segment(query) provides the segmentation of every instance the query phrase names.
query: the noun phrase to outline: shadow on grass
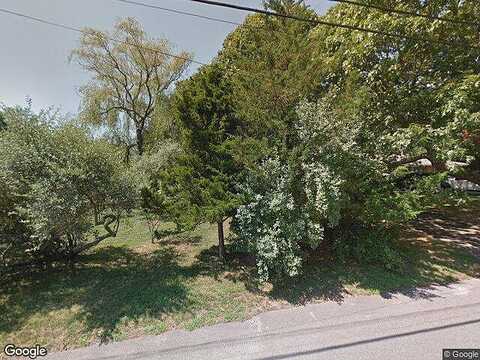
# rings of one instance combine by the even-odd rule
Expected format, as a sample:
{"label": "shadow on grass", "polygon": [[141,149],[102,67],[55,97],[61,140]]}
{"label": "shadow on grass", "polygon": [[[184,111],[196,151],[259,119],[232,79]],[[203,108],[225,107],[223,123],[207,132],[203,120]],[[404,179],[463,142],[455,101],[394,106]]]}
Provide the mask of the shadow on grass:
{"label": "shadow on grass", "polygon": [[435,239],[443,241],[447,243],[451,243],[456,247],[465,249],[480,259],[480,207],[477,206],[472,209],[450,209],[441,211],[436,210],[422,216],[415,222],[415,229],[418,234],[427,234]]}
{"label": "shadow on grass", "polygon": [[146,256],[142,256],[126,248],[114,247],[100,248],[90,255],[83,255],[74,270],[59,268],[49,273],[37,273],[22,281],[2,290],[5,301],[0,302],[0,332],[8,333],[18,328],[34,314],[45,314],[51,311],[62,309],[68,309],[73,306],[81,306],[74,320],[84,322],[86,330],[95,330],[102,342],[111,339],[116,328],[125,318],[132,320],[147,316],[159,318],[165,313],[179,311],[189,307],[188,294],[184,279],[192,275],[188,270],[179,266],[177,262],[179,256],[173,247],[164,247]]}
{"label": "shadow on grass", "polygon": [[157,243],[165,245],[172,245],[176,246],[181,245],[194,245],[198,244],[202,242],[202,237],[198,235],[193,235],[185,233],[186,234],[180,234],[173,236],[168,236],[160,240],[156,240]]}
{"label": "shadow on grass", "polygon": [[351,263],[337,264],[326,255],[306,262],[302,275],[279,284],[261,284],[256,276],[255,259],[247,254],[236,251],[232,245],[227,246],[228,257],[225,264],[218,259],[216,246],[204,249],[198,236],[172,239],[154,247],[150,253],[139,253],[126,247],[99,247],[89,254],[81,256],[75,269],[59,267],[48,272],[29,275],[8,287],[2,286],[0,300],[0,333],[7,334],[19,329],[35,315],[45,315],[52,311],[76,308],[73,321],[84,323],[84,333],[96,333],[103,342],[115,337],[115,332],[125,319],[133,321],[148,317],[159,319],[173,313],[188,313],[199,304],[194,304],[190,293],[192,289],[191,280],[199,276],[207,276],[219,281],[242,282],[248,291],[264,296],[272,300],[297,304],[327,300],[341,303],[351,292],[376,293],[386,298],[401,294],[413,298],[429,298],[435,296],[431,291],[431,286],[456,282],[460,275],[476,277],[480,276],[479,258],[475,257],[480,245],[479,236],[480,232],[478,216],[455,212],[444,216],[440,214],[423,217],[408,230],[399,245],[408,260],[403,272],[390,272],[379,266]]}
{"label": "shadow on grass", "polygon": [[417,232],[415,228],[412,235],[407,234],[398,242],[398,247],[405,259],[405,268],[394,271],[389,271],[382,267],[370,264],[360,264],[353,262],[341,264],[307,264],[303,275],[289,283],[274,287],[271,295],[277,298],[283,298],[290,302],[297,303],[303,303],[317,299],[341,302],[344,296],[349,294],[352,288],[359,289],[366,293],[376,293],[387,299],[399,294],[415,299],[428,299],[436,296],[431,290],[434,285],[445,285],[456,282],[461,276],[474,277],[480,277],[480,264],[474,253],[465,249],[463,245],[440,239],[435,237],[422,240],[422,234]]}
{"label": "shadow on grass", "polygon": [[258,282],[255,271],[255,260],[246,254],[236,253],[232,246],[227,246],[228,262],[224,264],[218,260],[216,245],[203,251],[197,257],[194,266],[197,272],[219,279],[223,276],[230,280],[243,282],[249,291],[262,293],[273,300],[285,301],[292,304],[304,304],[316,301],[334,301],[340,304],[351,292],[366,294],[378,294],[387,299],[399,294],[415,299],[429,299],[437,296],[432,291],[434,285],[445,285],[457,282],[460,277],[480,277],[480,222],[475,210],[452,209],[447,211],[442,210],[422,217],[408,228],[398,242],[398,248],[405,258],[405,268],[394,271],[390,271],[381,266],[372,264],[360,264],[354,261],[337,264],[326,254],[322,257],[313,257],[304,264],[303,274],[291,279],[286,279],[282,282],[272,284],[268,290]]}

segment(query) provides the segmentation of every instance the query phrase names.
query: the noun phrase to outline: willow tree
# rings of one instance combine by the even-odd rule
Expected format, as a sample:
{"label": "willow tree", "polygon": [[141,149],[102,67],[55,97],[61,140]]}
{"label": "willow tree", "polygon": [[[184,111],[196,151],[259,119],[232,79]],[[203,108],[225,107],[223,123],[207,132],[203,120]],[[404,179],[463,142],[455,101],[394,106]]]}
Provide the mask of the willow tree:
{"label": "willow tree", "polygon": [[86,70],[93,74],[91,81],[80,89],[82,100],[82,116],[84,120],[91,124],[108,127],[112,129],[118,128],[118,122],[129,121],[135,134],[135,145],[140,156],[144,150],[144,135],[158,102],[162,99],[172,84],[180,78],[190,63],[190,54],[183,52],[176,55],[170,55],[173,51],[170,43],[165,39],[156,39],[148,37],[138,22],[132,18],[126,18],[116,23],[113,32],[106,32],[88,28],[83,31],[79,47],[73,50],[70,57]]}

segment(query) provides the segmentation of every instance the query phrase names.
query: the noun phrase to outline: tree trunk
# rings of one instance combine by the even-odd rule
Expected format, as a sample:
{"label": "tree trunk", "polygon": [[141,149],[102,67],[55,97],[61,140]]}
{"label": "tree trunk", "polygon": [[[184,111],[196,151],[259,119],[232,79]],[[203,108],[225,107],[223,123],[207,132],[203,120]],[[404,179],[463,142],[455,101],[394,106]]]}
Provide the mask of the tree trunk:
{"label": "tree trunk", "polygon": [[[85,251],[97,245],[101,242],[111,237],[116,237],[118,231],[120,218],[114,215],[107,215],[104,219],[104,229],[107,231],[104,235],[96,236],[94,240],[87,243],[82,244],[78,246],[74,246],[76,247],[70,251],[70,256],[76,256]],[[109,226],[115,222],[115,229],[113,229]]]}
{"label": "tree trunk", "polygon": [[219,221],[218,223],[217,221],[218,233],[218,243],[219,253],[219,257],[223,262],[225,259],[225,251],[224,236],[223,221]]}
{"label": "tree trunk", "polygon": [[137,146],[137,144],[126,144],[125,146],[125,150],[124,161],[126,165],[129,165],[130,163],[131,154],[132,148],[138,147]]}
{"label": "tree trunk", "polygon": [[125,164],[128,165],[130,164],[130,147],[128,144],[125,149],[125,153],[124,160]]}
{"label": "tree trunk", "polygon": [[136,138],[137,148],[139,156],[141,156],[143,155],[144,147],[144,139],[143,128],[139,127],[137,127],[136,132]]}
{"label": "tree trunk", "polygon": [[99,210],[96,205],[93,206],[94,216],[94,222],[95,226],[97,226],[101,224],[99,215]]}

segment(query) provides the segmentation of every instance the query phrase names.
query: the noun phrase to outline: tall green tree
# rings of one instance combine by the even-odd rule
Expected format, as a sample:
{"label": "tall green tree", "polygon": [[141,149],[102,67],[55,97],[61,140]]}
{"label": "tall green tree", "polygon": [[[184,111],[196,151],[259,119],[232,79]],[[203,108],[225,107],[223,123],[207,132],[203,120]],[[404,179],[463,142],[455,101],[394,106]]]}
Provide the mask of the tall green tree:
{"label": "tall green tree", "polygon": [[[249,200],[238,209],[234,224],[235,233],[257,256],[259,272],[266,278],[297,275],[310,248],[323,243],[338,253],[347,253],[383,263],[389,270],[399,266],[398,255],[390,243],[395,226],[413,219],[431,206],[442,202],[449,193],[440,191],[441,184],[448,175],[478,180],[479,78],[480,52],[477,27],[415,17],[401,17],[371,9],[342,4],[334,7],[323,19],[403,35],[394,37],[320,25],[308,31],[308,42],[304,44],[303,51],[285,71],[291,70],[292,85],[297,78],[305,93],[298,92],[289,107],[294,114],[282,112],[275,116],[276,107],[273,102],[263,101],[280,123],[289,124],[285,132],[275,131],[274,156],[246,181],[246,195]],[[459,20],[473,21],[478,18],[480,9],[475,2],[440,1],[379,1],[374,4],[437,16],[446,16]],[[246,58],[256,56],[254,47]],[[311,78],[302,77],[307,72]]]}
{"label": "tall green tree", "polygon": [[[454,23],[411,16],[400,16],[373,9],[343,4],[334,7],[325,15],[325,20],[336,21],[340,19],[348,25],[371,28],[406,36],[394,37],[320,26],[312,32],[310,46],[313,56],[308,68],[311,73],[323,80],[317,88],[316,93],[323,94],[334,86],[354,94],[355,89],[367,88],[372,102],[363,104],[370,109],[366,114],[372,127],[383,130],[383,141],[371,142],[372,148],[379,147],[384,148],[385,161],[392,167],[414,164],[420,159],[428,160],[435,172],[449,171],[453,174],[460,172],[467,176],[465,169],[471,169],[472,159],[468,155],[469,140],[464,138],[464,132],[475,132],[478,127],[478,76],[480,72],[478,27],[474,25]],[[478,22],[480,8],[476,2],[443,0],[427,2],[383,0],[374,3],[380,6],[467,22]],[[452,163],[462,163],[467,166],[455,169],[451,167]]]}
{"label": "tall green tree", "polygon": [[242,168],[235,160],[230,151],[231,141],[239,134],[242,123],[234,111],[232,99],[233,91],[231,84],[225,76],[225,68],[222,63],[214,61],[213,63],[200,69],[198,73],[178,85],[173,100],[174,115],[180,130],[180,142],[183,152],[176,165],[163,174],[163,190],[180,222],[193,224],[205,221],[216,223],[218,228],[219,255],[222,260],[225,256],[224,233],[224,223],[234,212],[239,203],[235,185]]}
{"label": "tall green tree", "polygon": [[[309,92],[312,80],[310,74],[305,70],[310,59],[308,51],[309,35],[315,26],[311,23],[276,17],[270,17],[262,15],[252,15],[225,39],[223,48],[219,54],[219,60],[226,65],[227,75],[234,88],[234,100],[236,112],[248,122],[248,131],[252,138],[262,139],[277,146],[292,146],[295,141],[291,130],[296,118],[295,107]],[[295,0],[265,0],[265,8],[276,12],[306,18],[315,18],[316,14],[301,1]]]}

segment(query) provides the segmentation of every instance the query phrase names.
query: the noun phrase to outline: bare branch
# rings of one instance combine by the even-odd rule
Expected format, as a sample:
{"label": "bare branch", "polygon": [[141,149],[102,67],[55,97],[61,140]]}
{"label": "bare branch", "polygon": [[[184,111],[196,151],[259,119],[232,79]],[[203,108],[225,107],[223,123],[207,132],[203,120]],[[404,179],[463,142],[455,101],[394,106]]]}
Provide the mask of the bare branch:
{"label": "bare branch", "polygon": [[389,163],[389,166],[394,167],[396,167],[412,163],[416,162],[423,159],[428,159],[425,154],[421,155],[420,155],[409,158],[406,158],[399,160],[394,161]]}

